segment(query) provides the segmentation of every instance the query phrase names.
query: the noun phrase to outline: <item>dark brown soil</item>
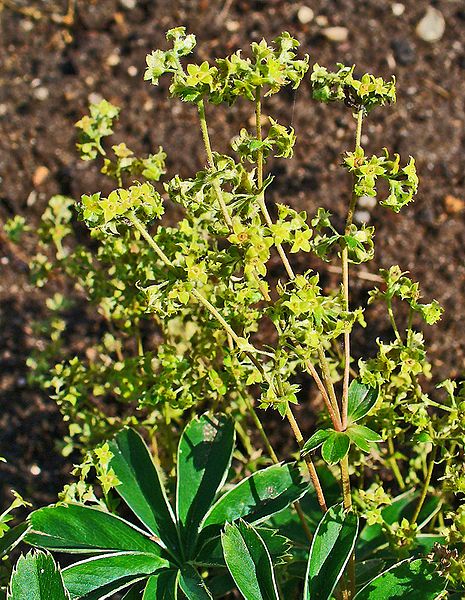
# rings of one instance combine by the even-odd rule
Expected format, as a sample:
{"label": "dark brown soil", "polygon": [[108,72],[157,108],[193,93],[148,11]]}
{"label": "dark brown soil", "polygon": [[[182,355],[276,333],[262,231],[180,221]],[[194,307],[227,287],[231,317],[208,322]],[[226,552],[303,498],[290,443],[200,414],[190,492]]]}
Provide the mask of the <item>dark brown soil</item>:
{"label": "dark brown soil", "polygon": [[[102,189],[102,178],[97,169],[76,159],[73,124],[98,94],[123,107],[117,139],[125,140],[135,151],[146,152],[162,145],[168,150],[170,172],[191,173],[204,163],[194,109],[168,99],[164,83],[157,90],[142,81],[146,53],[164,45],[164,31],[181,23],[198,36],[198,57],[205,59],[223,55],[262,37],[272,38],[285,29],[297,37],[312,60],[331,67],[337,60],[387,77],[394,72],[398,80],[398,104],[373,112],[366,126],[364,143],[369,152],[379,152],[385,146],[403,156],[416,156],[422,187],[415,203],[396,216],[379,206],[372,211],[371,222],[377,229],[377,257],[370,269],[398,264],[420,282],[426,299],[437,298],[446,310],[440,326],[426,330],[437,378],[463,374],[465,365],[465,194],[464,185],[465,12],[462,0],[404,0],[405,12],[396,18],[390,2],[379,0],[346,0],[306,1],[255,0],[78,0],[75,21],[69,28],[58,22],[56,16],[66,12],[66,1],[14,1],[19,7],[41,9],[43,18],[36,20],[8,7],[1,13],[0,166],[0,220],[20,213],[35,225],[50,194],[61,193],[79,197],[82,193]],[[53,401],[25,384],[25,359],[35,342],[29,325],[41,312],[41,295],[29,287],[25,262],[32,249],[15,250],[2,239],[0,294],[2,341],[0,352],[0,452],[9,462],[0,469],[2,495],[13,486],[38,504],[51,500],[62,486],[69,466],[54,450],[54,441],[64,430]],[[283,122],[293,122],[298,138],[295,160],[276,163],[271,197],[312,213],[319,206],[325,206],[336,215],[344,215],[350,182],[339,166],[341,153],[353,145],[354,122],[348,109],[315,105],[306,83],[296,92],[270,101],[266,110]],[[212,137],[218,150],[227,150],[229,139],[249,120],[249,107],[239,103],[230,113],[221,108],[209,110]],[[430,3],[443,12],[447,30],[441,41],[431,44],[419,40],[414,28]],[[359,337],[364,349],[372,350],[375,337],[387,331],[385,315],[371,308],[372,326]],[[330,41],[321,33],[326,25],[348,27],[348,40],[339,44]],[[305,3],[319,18],[304,26],[298,21],[297,11]],[[374,284],[356,278],[355,288],[362,293]],[[275,423],[276,432],[285,425]]]}

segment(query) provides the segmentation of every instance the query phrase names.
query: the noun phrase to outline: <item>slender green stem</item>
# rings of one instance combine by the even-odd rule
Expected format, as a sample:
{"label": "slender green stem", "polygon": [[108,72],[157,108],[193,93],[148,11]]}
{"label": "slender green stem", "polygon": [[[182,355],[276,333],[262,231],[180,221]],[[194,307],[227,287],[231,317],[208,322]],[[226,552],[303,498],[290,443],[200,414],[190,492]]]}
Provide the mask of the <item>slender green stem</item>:
{"label": "slender green stem", "polygon": [[427,495],[433,472],[434,468],[436,455],[437,451],[437,446],[434,446],[432,451],[430,460],[427,472],[422,491],[421,495],[418,502],[411,520],[412,524],[416,523],[419,516]]}
{"label": "slender green stem", "polygon": [[[324,350],[320,344],[317,349],[318,353],[319,361],[324,381],[329,394],[329,396],[334,412],[338,415],[339,421],[341,421],[340,412],[336,396],[334,387],[331,376],[328,359],[325,354]],[[341,423],[341,429],[342,427],[342,421]]]}
{"label": "slender green stem", "polygon": [[324,401],[328,411],[334,427],[336,431],[341,431],[341,424],[339,412],[336,413],[330,399],[327,391],[316,369],[313,364],[309,361],[307,361],[306,366],[307,371],[311,375],[315,382],[319,390]]}
{"label": "slender green stem", "polygon": [[[306,454],[304,458],[310,477],[316,493],[318,502],[323,512],[327,512],[327,507],[322,487],[315,467],[309,454]],[[286,412],[286,416],[299,446],[301,449],[304,445],[304,439],[300,429],[289,405]]]}
{"label": "slender green stem", "polygon": [[389,455],[388,461],[391,467],[391,469],[401,490],[405,490],[405,483],[396,458],[395,455],[395,450],[393,441],[390,436],[387,441],[388,441],[388,445]]}
{"label": "slender green stem", "polygon": [[[263,138],[262,134],[261,117],[262,119],[261,104],[261,88],[257,86],[255,100],[255,113],[256,135],[258,141],[261,142]],[[284,249],[281,244],[276,244],[276,248],[288,275],[291,280],[295,278],[295,274],[291,266]],[[261,191],[257,199],[261,212],[268,227],[272,227],[273,223],[266,205],[263,191]],[[257,152],[257,185],[260,190],[263,185],[263,152],[261,148]]]}
{"label": "slender green stem", "polygon": [[[350,345],[350,331],[344,332],[344,362],[343,385],[341,408],[342,431],[346,430],[348,418],[348,397],[350,374],[350,362],[351,358]],[[343,494],[343,504],[346,509],[350,509],[352,505],[351,489],[348,456],[346,455],[340,464]],[[348,248],[344,243],[341,254],[342,266],[342,281],[344,305],[345,310],[349,311],[350,307],[349,298],[349,271]],[[352,553],[346,573],[346,581],[342,593],[343,600],[348,600],[355,595],[355,579],[354,556]],[[347,214],[345,228],[345,235],[349,235],[358,198],[355,192],[355,180]],[[361,145],[361,139],[363,116],[363,109],[358,111],[355,144],[356,151]]]}
{"label": "slender green stem", "polygon": [[[201,130],[203,142],[205,147],[209,169],[213,171],[216,167],[210,141],[206,117],[204,101],[200,100],[197,104]],[[227,207],[224,201],[222,192],[219,183],[214,179],[213,186],[218,202],[223,215],[224,220],[230,231],[233,229],[233,223]]]}
{"label": "slender green stem", "polygon": [[[347,426],[348,398],[348,393],[350,374],[350,331],[344,333],[344,368],[343,383],[342,406],[342,425],[344,431]],[[348,311],[350,307],[349,304],[349,274],[348,251],[347,245],[345,243],[341,253],[342,261],[342,275],[343,293],[345,308]],[[355,184],[348,210],[345,227],[345,235],[349,234],[352,223],[357,200],[357,196],[355,192]],[[361,138],[363,118],[363,109],[358,111],[357,116],[357,121],[355,145],[356,151],[361,145]]]}
{"label": "slender green stem", "polygon": [[272,446],[261,422],[250,399],[251,398],[246,397],[245,400],[247,408],[258,431],[262,439],[268,453],[270,457],[274,463],[278,463],[279,460]]}
{"label": "slender green stem", "polygon": [[397,326],[395,319],[394,313],[392,307],[392,300],[388,298],[387,304],[387,308],[390,321],[392,327],[396,337],[399,342],[403,342]]}
{"label": "slender green stem", "polygon": [[348,454],[341,460],[340,464],[342,484],[343,498],[344,508],[349,510],[352,506],[351,488],[350,485],[349,469]]}
{"label": "slender green stem", "polygon": [[169,267],[174,268],[173,264],[153,238],[148,232],[146,228],[134,213],[130,213],[128,216],[129,219],[147,242],[150,246],[156,253],[163,262]]}
{"label": "slender green stem", "polygon": [[207,157],[208,165],[210,169],[215,169],[215,164],[212,150],[210,140],[207,123],[206,119],[205,106],[203,99],[197,103],[197,104],[202,136],[203,141],[206,152]]}

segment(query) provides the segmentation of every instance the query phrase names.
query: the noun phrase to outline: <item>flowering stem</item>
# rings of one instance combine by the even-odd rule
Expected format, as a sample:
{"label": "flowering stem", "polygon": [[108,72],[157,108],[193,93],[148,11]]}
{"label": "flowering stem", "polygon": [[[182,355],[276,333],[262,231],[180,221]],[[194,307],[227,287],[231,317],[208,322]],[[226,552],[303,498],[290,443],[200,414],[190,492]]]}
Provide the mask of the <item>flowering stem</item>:
{"label": "flowering stem", "polygon": [[[261,89],[258,85],[256,89],[255,100],[255,114],[256,136],[258,141],[262,143],[261,110]],[[295,278],[295,274],[290,264],[286,254],[281,244],[276,244],[276,248],[288,275],[291,280]],[[261,191],[257,200],[263,216],[268,227],[272,227],[273,223],[265,202],[264,193],[265,192]],[[257,185],[259,190],[261,190],[263,183],[263,151],[260,147],[257,152]]]}
{"label": "flowering stem", "polygon": [[[200,99],[197,104],[201,130],[204,145],[207,157],[208,167],[212,172],[216,168],[212,151],[206,118],[204,100]],[[233,225],[232,220],[226,205],[224,202],[222,191],[216,179],[213,183],[213,187],[225,221],[230,231],[232,231]]]}
{"label": "flowering stem", "polygon": [[[342,425],[344,431],[347,426],[348,398],[348,393],[350,373],[350,331],[344,332],[344,358],[345,356],[344,366],[342,404]],[[347,245],[345,243],[341,253],[342,261],[342,277],[344,304],[347,312],[349,309],[349,274],[348,251]],[[357,198],[354,185],[354,189],[349,206],[345,227],[345,235],[349,234],[353,219]],[[356,151],[361,145],[361,137],[363,118],[363,108],[357,112],[357,122],[355,146]]]}
{"label": "flowering stem", "polygon": [[326,406],[334,427],[336,431],[341,431],[341,427],[342,427],[340,419],[339,411],[336,412],[330,399],[327,391],[318,373],[313,364],[309,361],[307,361],[306,366],[307,371],[311,375],[315,382],[321,394]]}
{"label": "flowering stem", "polygon": [[[309,454],[304,455],[305,462],[316,493],[318,502],[323,512],[327,512],[327,507],[322,487],[319,479],[318,474]],[[290,407],[288,406],[286,412],[286,416],[293,432],[300,449],[302,449],[304,445],[304,439],[300,429]]]}
{"label": "flowering stem", "polygon": [[431,457],[426,476],[424,483],[422,492],[418,502],[411,520],[411,524],[415,524],[419,516],[427,495],[433,472],[435,464],[435,460],[437,451],[437,446],[434,446],[431,453]]}

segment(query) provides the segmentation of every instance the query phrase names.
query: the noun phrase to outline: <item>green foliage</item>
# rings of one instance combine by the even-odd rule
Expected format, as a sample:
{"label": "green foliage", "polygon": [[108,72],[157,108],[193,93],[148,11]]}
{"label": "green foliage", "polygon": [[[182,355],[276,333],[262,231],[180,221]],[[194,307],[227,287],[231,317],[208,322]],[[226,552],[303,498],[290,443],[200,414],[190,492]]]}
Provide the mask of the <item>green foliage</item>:
{"label": "green foliage", "polygon": [[[218,497],[218,492],[224,485],[230,466],[235,436],[232,420],[223,415],[204,414],[188,424],[181,438],[178,449],[176,497],[175,510],[171,505],[165,485],[142,438],[134,430],[122,430],[100,454],[114,473],[116,491],[143,526],[144,530],[137,528],[130,522],[100,508],[81,504],[60,504],[40,509],[30,515],[30,530],[25,540],[30,544],[53,551],[94,555],[63,570],[63,578],[72,598],[97,598],[126,588],[143,579],[146,583],[145,595],[165,584],[174,592],[178,587],[190,598],[211,598],[207,583],[203,581],[201,567],[211,565],[212,552],[205,553],[204,547],[214,548],[220,545],[220,533],[226,522],[241,519],[257,523],[288,507],[307,491],[308,486],[293,465],[280,464],[251,475],[247,486],[242,482]],[[270,548],[279,554],[287,547],[272,539],[274,533],[264,529],[264,534],[270,541]],[[217,569],[225,568],[224,558],[220,553],[215,562]]]}
{"label": "green foliage", "polygon": [[343,507],[339,505],[329,509],[318,525],[310,550],[305,581],[304,600],[329,600],[341,576],[353,550],[358,531],[358,518],[351,512],[345,511]]}
{"label": "green foliage", "polygon": [[330,72],[325,68],[316,63],[313,67],[311,78],[313,93],[313,97],[317,100],[324,102],[343,101],[348,107],[368,113],[375,107],[396,102],[395,77],[390,81],[386,82],[381,78],[368,73],[363,75],[360,79],[354,77],[355,66],[349,67],[339,63],[337,72]]}
{"label": "green foliage", "polygon": [[53,558],[49,554],[39,551],[32,551],[25,556],[21,556],[16,565],[11,581],[8,599],[15,600],[56,600],[70,600],[70,596],[64,585],[62,575]]}
{"label": "green foliage", "polygon": [[[350,270],[374,258],[375,227],[352,222],[360,197],[377,197],[379,210],[400,211],[413,200],[419,186],[413,157],[403,167],[397,154],[366,155],[361,142],[363,123],[373,109],[395,102],[395,83],[339,64],[336,73],[315,64],[309,79],[315,100],[345,102],[356,119],[355,145],[341,159],[353,182],[346,215],[334,216],[323,206],[313,216],[281,202],[269,212],[273,183],[268,160],[292,158],[297,139],[294,129],[264,113],[266,98],[288,87],[297,88],[307,75],[309,56],[298,57],[298,42],[285,32],[270,44],[264,40],[215,61],[190,61],[197,40],[181,26],[167,32],[168,50],[156,50],[147,57],[146,79],[155,85],[166,75],[172,97],[195,105],[206,156],[205,165],[189,175],[164,178],[166,153],[162,148],[141,158],[124,144],[108,142],[120,110],[106,101],[90,106],[90,113],[77,123],[82,159],[99,159],[102,174],[114,181],[114,191],[83,194],[81,201],[54,195],[42,216],[31,274],[37,286],[51,288],[47,318],[34,326],[43,343],[29,361],[33,378],[54,396],[70,428],[61,451],[82,450],[83,461],[73,472],[79,478],[62,492],[59,504],[32,512],[26,541],[41,548],[91,556],[62,570],[71,598],[104,598],[126,588],[126,600],[185,597],[192,599],[223,597],[236,588],[248,598],[397,598],[412,588],[428,598],[465,589],[465,562],[463,558],[465,473],[463,469],[465,385],[447,380],[434,389],[427,388],[432,373],[420,324],[434,325],[443,313],[437,301],[422,303],[419,287],[397,265],[381,272],[382,284],[367,294],[367,304],[382,303],[392,330],[376,340],[376,353],[352,360],[352,331],[366,324],[364,299],[356,306],[350,297]],[[210,137],[206,113],[219,104],[233,105],[240,98],[255,120],[253,133],[243,127],[232,141],[232,155],[216,153]],[[277,411],[289,424],[278,426],[284,441],[291,430],[311,482],[302,478],[298,463],[280,463],[254,407]],[[98,326],[88,348],[75,354],[66,349],[73,341],[72,312],[85,301]],[[5,226],[13,243],[33,232],[19,216]],[[319,261],[340,261],[341,285],[330,286]],[[89,229],[89,238],[77,244],[73,209]],[[118,495],[122,500],[143,529],[120,517]],[[175,205],[177,220],[162,221],[167,200]],[[310,376],[321,400],[306,400]],[[299,418],[311,430],[302,432],[293,408],[300,403]],[[52,282],[58,280],[74,293],[57,292]],[[374,336],[372,323],[368,321],[366,348]],[[11,536],[19,541],[29,525]],[[152,457],[140,434],[150,441]],[[249,430],[252,421],[260,441]],[[285,269],[276,271],[277,258]]]}
{"label": "green foliage", "polygon": [[254,528],[243,521],[239,521],[237,525],[227,525],[222,536],[222,543],[226,564],[239,590],[246,599],[253,600],[279,600],[271,559],[265,543],[258,533]]}

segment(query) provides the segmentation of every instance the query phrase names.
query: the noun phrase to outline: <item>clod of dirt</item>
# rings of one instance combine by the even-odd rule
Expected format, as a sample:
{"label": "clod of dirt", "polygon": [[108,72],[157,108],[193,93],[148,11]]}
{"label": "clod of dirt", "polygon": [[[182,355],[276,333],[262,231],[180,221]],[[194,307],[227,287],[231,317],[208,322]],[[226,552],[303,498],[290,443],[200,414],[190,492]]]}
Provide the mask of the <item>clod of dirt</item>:
{"label": "clod of dirt", "polygon": [[439,41],[444,35],[446,23],[443,14],[437,9],[430,6],[423,17],[419,22],[416,28],[417,35],[426,42],[433,43]]}
{"label": "clod of dirt", "polygon": [[465,200],[462,199],[449,194],[444,199],[444,205],[445,209],[448,214],[456,214],[462,212],[465,208]]}
{"label": "clod of dirt", "polygon": [[414,46],[406,39],[402,38],[394,39],[391,45],[396,63],[400,65],[405,66],[412,64],[416,61],[416,54]]}

